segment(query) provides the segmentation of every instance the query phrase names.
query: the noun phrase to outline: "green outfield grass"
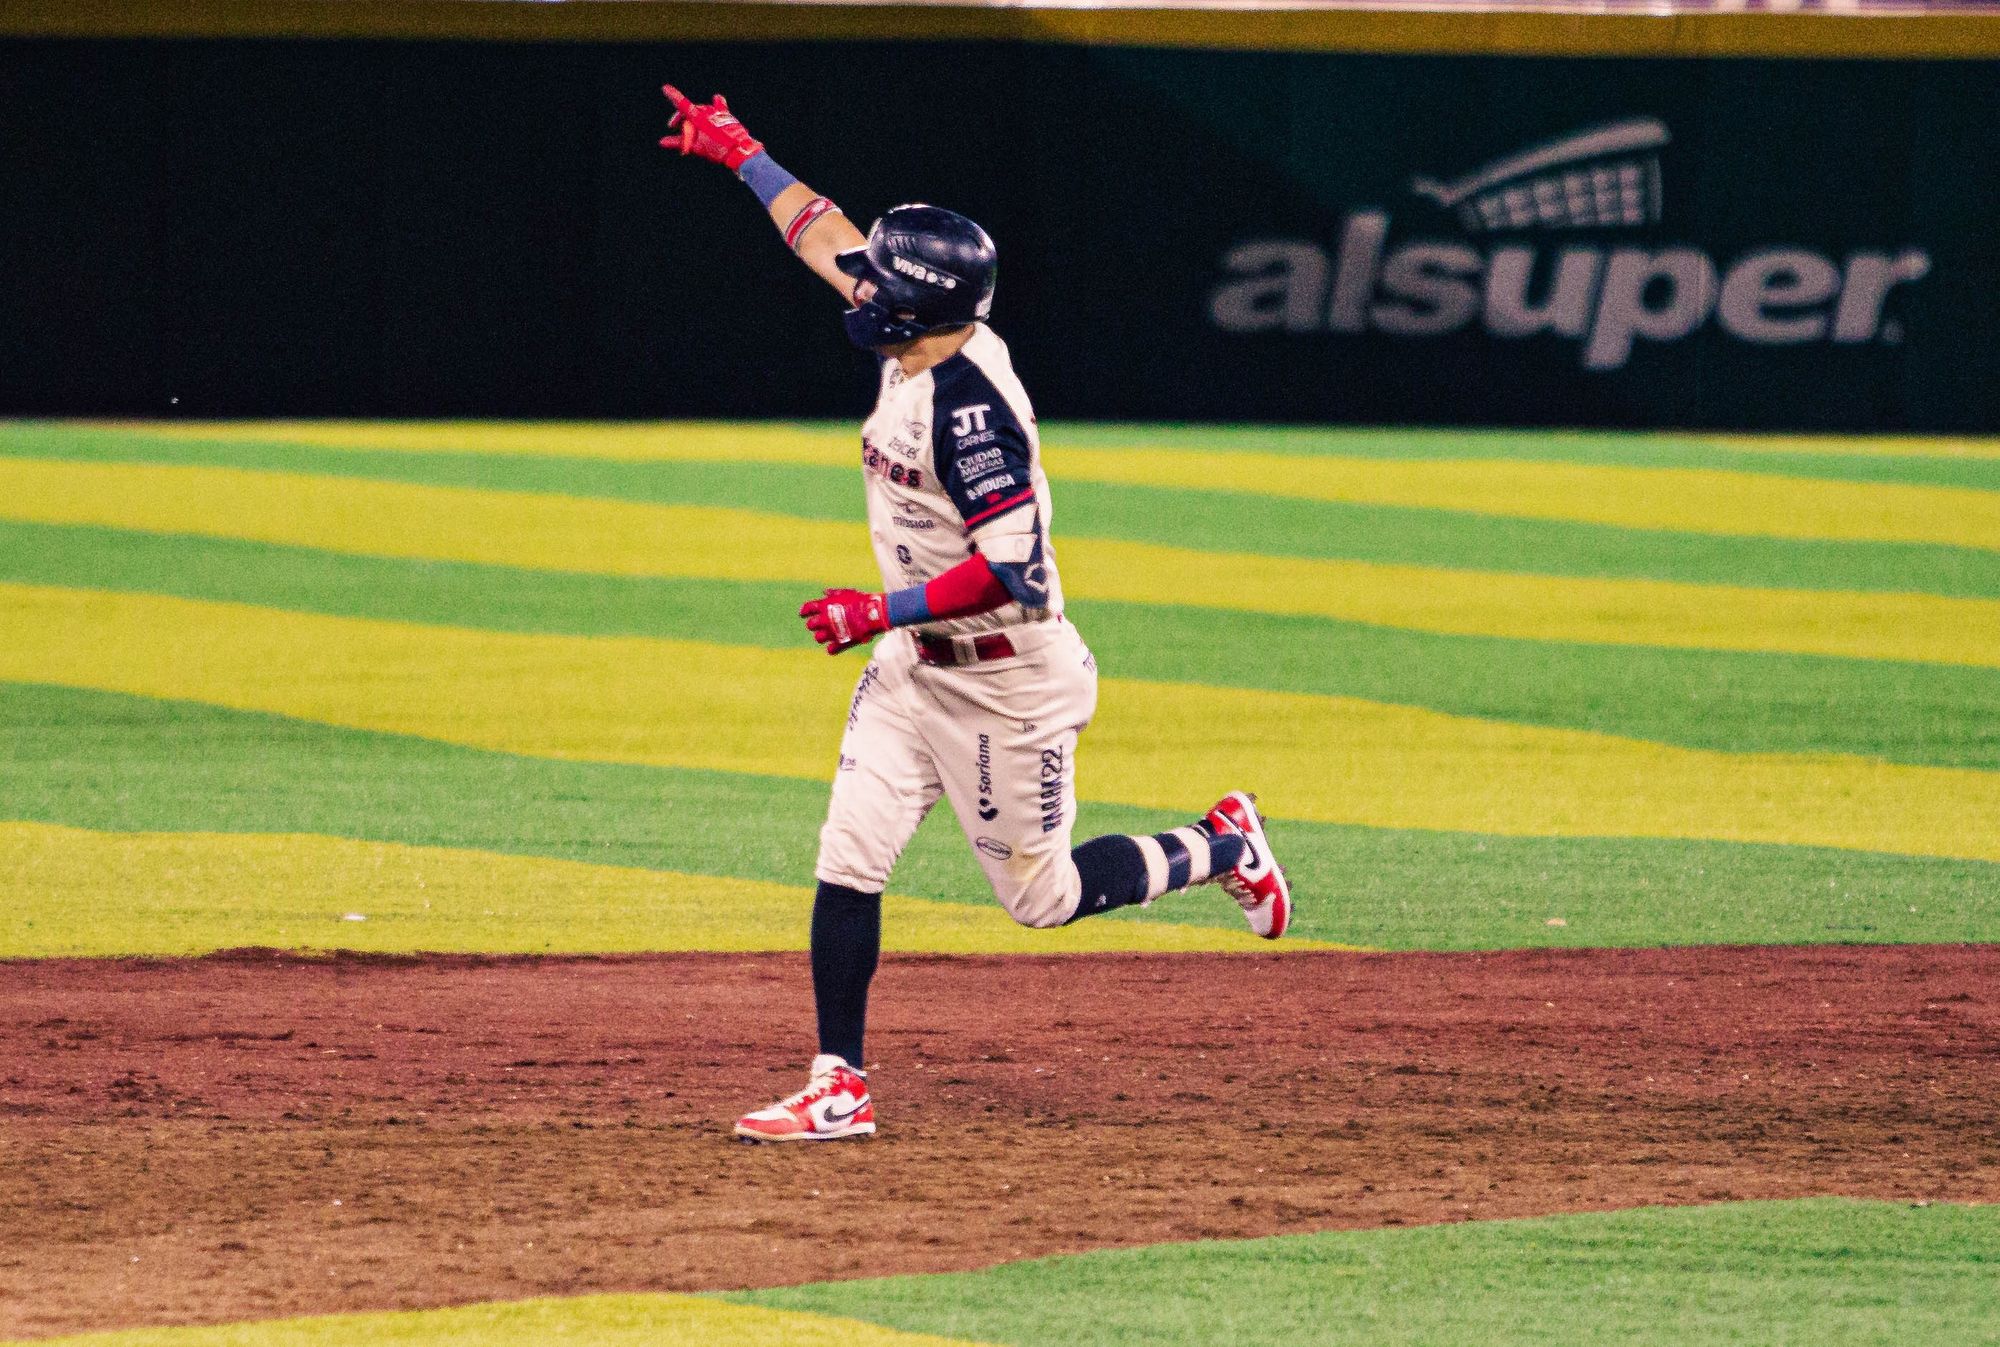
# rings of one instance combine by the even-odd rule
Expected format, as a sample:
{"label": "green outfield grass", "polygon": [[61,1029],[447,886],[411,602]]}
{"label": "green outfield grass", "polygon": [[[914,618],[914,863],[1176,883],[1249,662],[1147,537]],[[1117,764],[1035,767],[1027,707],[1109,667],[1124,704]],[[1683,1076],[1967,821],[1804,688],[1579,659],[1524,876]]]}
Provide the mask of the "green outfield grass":
{"label": "green outfield grass", "polygon": [[[1068,609],[1100,659],[1104,696],[1080,751],[1081,833],[1161,831],[1235,784],[1260,790],[1297,895],[1296,940],[1391,950],[2000,940],[2000,441],[1048,425]],[[485,952],[800,949],[839,723],[862,658],[820,658],[796,623],[798,599],[824,583],[870,581],[852,427],[827,425],[0,424],[0,957],[191,953],[241,945]],[[933,1277],[822,1284],[719,1297],[610,1296],[87,1337],[97,1347],[285,1347],[305,1343],[1053,1343],[2000,1343],[2000,1214],[1824,1199],[1126,1249]],[[1263,948],[1213,889],[1050,934],[1015,928],[995,906],[947,808],[919,830],[884,903],[888,948],[932,953]]]}
{"label": "green outfield grass", "polygon": [[2000,1343],[2000,1210],[1988,1207],[1924,1207],[1825,1199],[1670,1209],[1142,1248],[1012,1264],[968,1274],[827,1283],[742,1294],[745,1303],[860,1318],[912,1331],[1024,1347],[1219,1343],[1508,1344],[1880,1344],[1884,1347]]}
{"label": "green outfield grass", "polygon": [[1400,1347],[1614,1342],[1668,1347],[1784,1343],[1895,1347],[1963,1347],[2000,1341],[2000,1210],[1820,1199],[1612,1213],[1149,1247],[1034,1260],[969,1273],[823,1283],[712,1297],[626,1295],[534,1300],[429,1311],[337,1316],[211,1327],[136,1330],[47,1340],[49,1347],[296,1347],[320,1343],[530,1347],[549,1342],[734,1344],[835,1342],[874,1347],[980,1343],[1035,1347],[1205,1347],[1209,1344],[1396,1344]]}
{"label": "green outfield grass", "polygon": [[[1995,864],[2000,828],[1975,803],[2000,786],[2000,677],[1983,602],[2000,594],[2000,549],[1881,536],[1983,537],[1984,499],[2000,499],[2000,456],[1989,443],[1721,441],[1702,437],[1050,426],[1059,547],[1078,561],[1070,608],[1111,682],[1083,753],[1084,831],[1158,830],[1201,802],[1148,784],[1223,762],[1265,791],[1309,938],[1380,948],[1992,938],[2000,923]],[[0,684],[0,817],[106,832],[311,836],[640,870],[791,887],[807,885],[842,686],[860,664],[797,664],[796,599],[813,581],[867,574],[849,427],[320,426],[112,427],[19,423],[0,426],[0,455],[32,490],[0,503],[0,574],[15,634],[41,643]],[[179,896],[172,922],[124,931],[45,894],[0,920],[0,954],[204,949],[291,930],[307,916],[276,896],[267,914],[235,893]],[[1205,550],[1336,569],[1273,572],[1370,621],[1292,612],[1284,589],[1202,594],[1145,566],[1199,567]],[[913,844],[893,891],[931,904],[990,904],[953,821],[941,810]],[[801,702],[755,723],[680,724],[705,684],[699,650]],[[536,925],[460,915],[370,931],[413,948],[562,948]],[[573,929],[609,948],[679,947],[712,939],[646,899]],[[78,625],[46,597],[74,591],[253,605]],[[1651,499],[1648,472],[1674,473],[1742,533],[1663,527],[1687,509]],[[1225,932],[1238,921],[1228,903],[1195,894],[1123,920]],[[622,662],[579,673],[577,637],[660,641],[660,673]],[[255,540],[274,520],[230,513],[280,498],[299,501],[314,546]],[[1289,764],[1198,726],[1203,686]],[[589,723],[538,710],[536,679],[559,675],[591,698]],[[1846,632],[1833,648],[1911,651],[1922,659],[1809,654],[1820,618]],[[483,536],[423,512],[460,502],[504,522]],[[261,644],[235,613],[269,613],[290,644]],[[1479,509],[1489,479],[1547,493]],[[456,651],[429,678],[409,661],[427,640]],[[555,643],[482,655],[481,632]],[[356,941],[355,930],[305,923],[306,943]],[[196,474],[120,491],[153,464]],[[1210,459],[1225,465],[1226,495],[1194,486]],[[1347,777],[1316,781],[1314,735]],[[1299,485],[1263,470],[1292,460],[1316,465]],[[721,509],[669,523],[613,512]],[[1769,814],[1753,827],[1732,824],[1736,798]],[[723,529],[694,553],[672,529]],[[1417,567],[1381,584],[1354,564]],[[376,625],[300,627],[304,613]],[[1158,598],[1101,598],[1089,581]],[[374,484],[344,509],[341,483]]]}
{"label": "green outfield grass", "polygon": [[[0,816],[107,831],[326,835],[788,883],[806,883],[825,803],[823,786],[787,778],[545,760],[190,704],[71,689],[10,685],[0,697]],[[2000,924],[1993,865],[1832,850],[1648,839],[1514,838],[1278,821],[1271,828],[1302,895],[1297,931],[1306,937],[1387,949],[1846,941],[1990,940]],[[921,830],[898,870],[894,891],[939,902],[992,905],[955,822],[941,810]],[[0,930],[9,954],[145,952],[139,931],[73,908],[42,912],[28,928],[25,903]],[[183,912],[173,949],[224,947],[248,942],[240,896],[227,893],[205,912]],[[1232,906],[1204,892],[1115,918],[1239,928]],[[1172,813],[1086,804],[1083,831],[1154,831],[1178,821]],[[544,914],[485,925],[493,949],[536,949]],[[464,948],[439,911],[433,931],[406,923],[397,929],[413,948]],[[352,943],[360,934],[327,908],[320,941]],[[607,948],[645,948],[644,926],[606,933]]]}
{"label": "green outfield grass", "polygon": [[[1626,735],[1695,747],[1740,751],[1849,753],[1919,764],[2000,768],[2000,721],[1977,711],[2000,703],[2000,670],[1814,656],[1589,645],[1400,631],[1361,623],[1079,599],[1071,609],[1107,673],[1392,701],[1461,714]],[[333,614],[524,632],[654,636],[785,649],[797,647],[796,584],[667,577],[606,576],[338,554],[242,541],[0,522],[0,580],[170,594]]]}
{"label": "green outfield grass", "polygon": [[[2000,552],[1953,546],[1665,533],[1578,523],[1264,496],[1241,480],[1220,500],[1213,491],[1063,480],[1057,532],[1200,548],[1548,574],[1639,578],[1788,588],[1909,591],[2000,598]],[[855,432],[813,429],[806,443],[823,445],[825,462],[755,461],[754,470],[697,459],[631,461],[522,454],[387,450],[367,453],[279,441],[200,441],[74,427],[27,424],[0,428],[0,454],[114,463],[156,463],[290,471],[444,486],[566,493],[607,499],[770,510],[811,519],[858,519],[861,493],[848,453]],[[1597,453],[1574,461],[1615,464],[1614,446],[1624,442],[1634,462],[1772,473],[1826,471],[1831,479],[2000,490],[2000,460],[1798,456],[1710,451],[1662,457],[1645,437],[1599,437]],[[1051,442],[1163,443],[1216,450],[1246,445],[1273,452],[1268,433],[1123,430],[1109,438],[1080,427],[1055,426],[1048,431]],[[1440,456],[1442,447],[1539,459],[1568,445],[1563,438],[1413,435],[1406,442]],[[1338,435],[1287,431],[1282,452],[1385,453],[1400,437]]]}

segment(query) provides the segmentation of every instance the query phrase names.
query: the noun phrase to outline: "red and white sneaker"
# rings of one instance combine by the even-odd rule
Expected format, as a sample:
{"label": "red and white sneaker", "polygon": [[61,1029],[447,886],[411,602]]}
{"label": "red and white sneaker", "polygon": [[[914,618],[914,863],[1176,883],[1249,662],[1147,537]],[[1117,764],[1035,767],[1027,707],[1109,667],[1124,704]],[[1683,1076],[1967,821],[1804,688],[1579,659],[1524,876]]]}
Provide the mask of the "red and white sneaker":
{"label": "red and white sneaker", "polygon": [[735,1124],[735,1135],[751,1142],[821,1141],[873,1134],[876,1129],[865,1077],[839,1056],[822,1054],[814,1058],[808,1087],[763,1109],[745,1115]]}
{"label": "red and white sneaker", "polygon": [[1253,795],[1238,791],[1228,794],[1207,813],[1205,821],[1215,833],[1236,832],[1246,841],[1241,861],[1228,873],[1217,877],[1217,882],[1241,907],[1253,933],[1268,940],[1282,937],[1291,920],[1292,902],[1287,878],[1274,859]]}

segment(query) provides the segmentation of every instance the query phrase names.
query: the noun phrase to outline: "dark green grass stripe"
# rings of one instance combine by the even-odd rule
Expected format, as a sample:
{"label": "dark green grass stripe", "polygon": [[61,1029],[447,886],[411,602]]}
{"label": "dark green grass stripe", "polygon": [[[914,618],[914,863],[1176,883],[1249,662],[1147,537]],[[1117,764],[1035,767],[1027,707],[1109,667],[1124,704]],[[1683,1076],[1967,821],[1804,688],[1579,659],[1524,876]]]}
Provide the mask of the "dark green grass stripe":
{"label": "dark green grass stripe", "polygon": [[[1940,545],[1720,537],[1442,511],[1064,480],[1057,487],[1056,536],[1117,538],[1201,549],[1553,574],[1809,589],[1885,590],[2000,598],[2000,552]],[[526,456],[347,451],[286,444],[179,441],[134,434],[31,424],[0,425],[0,452],[50,458],[257,468],[438,485],[557,493],[655,503],[724,506],[824,519],[860,520],[863,509],[859,475],[852,467],[753,463],[630,463]]]}
{"label": "dark green grass stripe", "polygon": [[1997,1342],[1996,1261],[2000,1261],[2000,1208],[1822,1199],[1674,1208],[1142,1247],[1018,1262],[971,1272],[820,1283],[730,1294],[732,1301],[857,1318],[909,1331],[1028,1347],[1208,1344],[1586,1344],[1863,1343],[1918,1347]]}
{"label": "dark green grass stripe", "polygon": [[[819,783],[729,774],[533,759],[196,705],[69,689],[0,683],[0,817],[112,830],[303,832],[807,883],[826,795]],[[1272,840],[1299,893],[1299,935],[1387,948],[1486,948],[1684,943],[1943,942],[2000,940],[2000,865],[1701,841],[1513,838],[1295,823],[1277,819]],[[949,811],[941,808],[921,830],[894,877],[896,892],[950,901],[991,902]],[[1240,920],[1233,905],[1212,889],[1158,903],[1131,918],[1229,926]],[[1163,812],[1086,804],[1077,834],[1157,831],[1185,820]]]}
{"label": "dark green grass stripe", "polygon": [[[1355,696],[1486,717],[1592,730],[1724,751],[1841,752],[1919,764],[2000,768],[2000,671],[1832,658],[1600,646],[1438,635],[1314,619],[1110,603],[1075,603],[1070,610],[1110,676]],[[795,615],[801,587],[789,584],[606,577],[349,556],[251,543],[0,522],[0,578],[19,582],[147,591],[354,616],[520,631],[662,636],[781,648],[804,643]]]}

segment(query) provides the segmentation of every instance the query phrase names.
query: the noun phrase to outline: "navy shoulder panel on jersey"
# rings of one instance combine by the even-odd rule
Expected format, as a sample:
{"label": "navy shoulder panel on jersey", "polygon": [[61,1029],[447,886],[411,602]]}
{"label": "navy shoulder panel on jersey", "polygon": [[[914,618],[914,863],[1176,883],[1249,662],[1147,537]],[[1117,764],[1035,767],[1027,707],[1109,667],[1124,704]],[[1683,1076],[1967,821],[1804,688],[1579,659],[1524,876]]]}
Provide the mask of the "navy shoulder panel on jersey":
{"label": "navy shoulder panel on jersey", "polygon": [[937,475],[968,527],[972,529],[1034,501],[1028,436],[999,390],[976,364],[960,352],[934,368],[933,450]]}

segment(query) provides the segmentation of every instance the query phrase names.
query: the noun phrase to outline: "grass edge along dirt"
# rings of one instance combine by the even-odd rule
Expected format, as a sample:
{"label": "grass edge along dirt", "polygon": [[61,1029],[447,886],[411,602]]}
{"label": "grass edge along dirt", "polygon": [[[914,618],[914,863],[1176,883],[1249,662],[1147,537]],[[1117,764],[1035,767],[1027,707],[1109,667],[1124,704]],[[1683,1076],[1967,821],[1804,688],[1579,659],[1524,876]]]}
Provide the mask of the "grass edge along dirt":
{"label": "grass edge along dirt", "polygon": [[[804,951],[814,902],[810,886],[483,851],[291,833],[109,832],[31,822],[0,822],[0,891],[9,894],[9,910],[0,920],[0,957],[187,956],[242,946],[386,953],[559,954]],[[1328,947],[1296,938],[1277,948],[1245,931],[1165,922],[1089,922],[1045,932],[1020,927],[996,905],[940,902],[890,893],[882,902],[883,949],[891,954],[1064,954],[1141,951],[1265,952]]]}
{"label": "grass edge along dirt", "polygon": [[1678,1347],[1753,1341],[1818,1341],[1928,1347],[1990,1340],[2000,1298],[1992,1274],[2000,1258],[2000,1208],[1818,1198],[1667,1208],[1152,1246],[1055,1256],[967,1272],[817,1283],[701,1297],[637,1294],[489,1303],[451,1308],[110,1332],[43,1340],[44,1347],[295,1347],[332,1342],[389,1347],[533,1347],[558,1338],[622,1347],[648,1342],[845,1342],[860,1347],[932,1347],[973,1342],[1036,1347],[1196,1347],[1210,1343],[1522,1344],[1618,1342]]}
{"label": "grass edge along dirt", "polygon": [[665,1293],[629,1293],[482,1303],[431,1310],[368,1312],[205,1326],[139,1328],[35,1340],[37,1347],[542,1347],[557,1340],[597,1347],[658,1347],[661,1343],[705,1347],[770,1347],[774,1344],[838,1344],[842,1347],[978,1347],[955,1340],[904,1332],[861,1321],[739,1304],[706,1297]]}
{"label": "grass edge along dirt", "polygon": [[975,1272],[824,1283],[733,1294],[737,1302],[855,1316],[907,1329],[1033,1347],[1209,1343],[1525,1344],[1566,1343],[1690,1344],[1756,1342],[1894,1343],[1897,1347],[1992,1342],[2000,1314],[2000,1208],[1819,1198],[1625,1211],[1118,1249],[1005,1264]]}

